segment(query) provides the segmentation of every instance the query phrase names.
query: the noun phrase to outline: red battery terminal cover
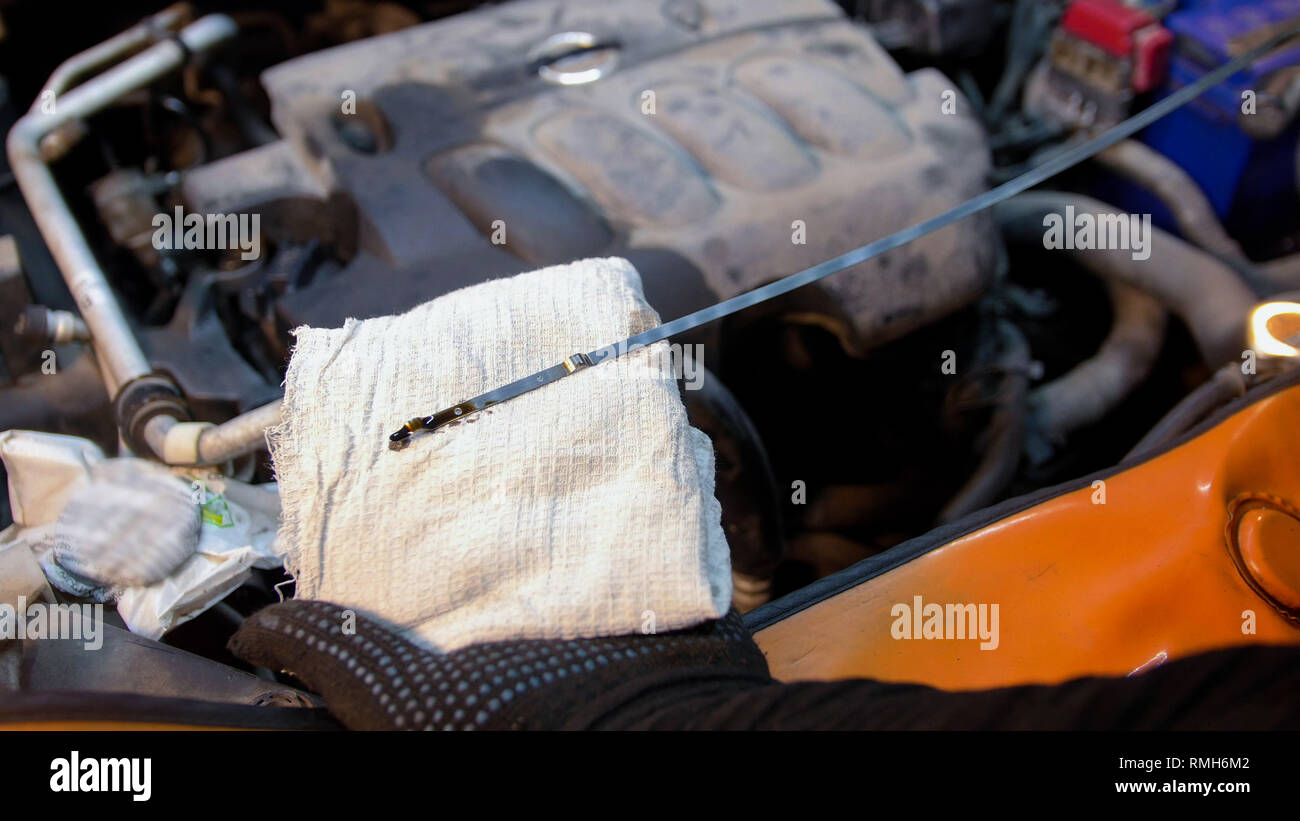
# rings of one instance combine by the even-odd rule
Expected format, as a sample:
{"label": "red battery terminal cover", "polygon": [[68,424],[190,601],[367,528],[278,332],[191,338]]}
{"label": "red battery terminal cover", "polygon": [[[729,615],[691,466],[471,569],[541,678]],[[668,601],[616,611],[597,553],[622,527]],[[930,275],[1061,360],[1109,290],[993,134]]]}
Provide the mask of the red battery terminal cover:
{"label": "red battery terminal cover", "polygon": [[1163,81],[1173,40],[1172,33],[1144,11],[1127,6],[1117,0],[1073,0],[1066,9],[1060,26],[1067,34],[1094,45],[1118,58],[1131,61],[1131,87],[1136,94],[1149,91]]}

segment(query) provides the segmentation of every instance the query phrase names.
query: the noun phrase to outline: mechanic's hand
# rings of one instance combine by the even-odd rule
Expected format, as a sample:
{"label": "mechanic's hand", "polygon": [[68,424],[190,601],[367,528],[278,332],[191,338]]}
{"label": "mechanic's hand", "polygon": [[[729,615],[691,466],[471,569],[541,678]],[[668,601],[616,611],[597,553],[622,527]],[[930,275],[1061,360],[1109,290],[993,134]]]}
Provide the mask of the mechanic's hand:
{"label": "mechanic's hand", "polygon": [[602,712],[664,684],[666,672],[680,679],[685,671],[695,683],[714,675],[758,686],[770,682],[765,660],[733,609],[722,619],[687,631],[575,640],[520,640],[478,644],[445,654],[426,652],[373,620],[336,605],[318,601],[292,600],[265,608],[248,618],[230,642],[230,651],[251,664],[289,672],[322,697],[330,711],[349,729],[453,729],[586,727],[598,722]]}

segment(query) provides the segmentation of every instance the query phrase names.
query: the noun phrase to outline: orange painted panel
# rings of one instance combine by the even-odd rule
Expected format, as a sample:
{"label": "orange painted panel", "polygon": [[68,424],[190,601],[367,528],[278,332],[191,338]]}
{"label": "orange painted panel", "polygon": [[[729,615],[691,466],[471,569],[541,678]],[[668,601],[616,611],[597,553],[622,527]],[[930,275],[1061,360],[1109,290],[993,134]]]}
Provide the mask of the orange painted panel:
{"label": "orange painted panel", "polygon": [[[1298,385],[1257,401],[1195,439],[1156,458],[1105,479],[1103,505],[1096,489],[1087,487],[1053,498],[950,542],[902,566],[768,626],[755,635],[775,676],[785,681],[860,677],[924,683],[947,689],[971,689],[1037,682],[1052,683],[1083,675],[1125,675],[1145,665],[1217,648],[1250,643],[1300,644],[1300,628],[1277,611],[1241,577],[1224,539],[1230,503],[1243,493],[1273,496],[1292,507],[1300,506],[1300,389]],[[998,604],[997,647],[983,650],[979,639],[962,638],[894,638],[896,604],[912,605],[919,595],[923,604]],[[1296,532],[1274,527],[1270,533]]]}

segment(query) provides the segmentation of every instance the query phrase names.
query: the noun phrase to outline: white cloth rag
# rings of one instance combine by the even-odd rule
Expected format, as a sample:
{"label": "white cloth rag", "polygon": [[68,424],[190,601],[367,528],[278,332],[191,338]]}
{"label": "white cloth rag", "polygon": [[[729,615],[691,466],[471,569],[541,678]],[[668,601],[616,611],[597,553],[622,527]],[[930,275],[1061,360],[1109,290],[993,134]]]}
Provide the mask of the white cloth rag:
{"label": "white cloth rag", "polygon": [[[0,533],[0,549],[28,550],[37,558],[50,583],[64,592],[101,601],[115,599],[118,613],[131,631],[156,640],[169,630],[199,615],[247,580],[252,568],[268,569],[280,566],[275,542],[278,505],[273,491],[222,477],[210,471],[172,468],[202,510],[197,544],[190,555],[164,578],[151,583],[105,587],[69,573],[54,557],[60,518],[71,500],[90,483],[97,469],[118,460],[107,459],[97,444],[77,437],[21,430],[0,431],[0,455],[8,474],[8,491],[15,524]],[[145,542],[155,536],[147,516],[124,520],[119,535],[148,554],[154,549]],[[142,494],[126,506],[145,509],[157,499],[147,488],[125,483],[120,492]]]}
{"label": "white cloth rag", "polygon": [[425,415],[656,325],[659,318],[644,300],[639,275],[625,259],[592,259],[490,281],[445,295],[401,315],[346,322],[342,329],[299,328],[287,378],[281,425],[268,433],[282,500],[281,544],[300,597],[326,600],[377,616],[428,648],[445,651],[484,641],[526,638],[571,638],[679,629],[724,615],[732,598],[729,555],[714,493],[714,455],[709,437],[689,425],[664,342],[606,361],[436,431],[413,437],[403,451],[390,450],[387,435],[412,416]]}

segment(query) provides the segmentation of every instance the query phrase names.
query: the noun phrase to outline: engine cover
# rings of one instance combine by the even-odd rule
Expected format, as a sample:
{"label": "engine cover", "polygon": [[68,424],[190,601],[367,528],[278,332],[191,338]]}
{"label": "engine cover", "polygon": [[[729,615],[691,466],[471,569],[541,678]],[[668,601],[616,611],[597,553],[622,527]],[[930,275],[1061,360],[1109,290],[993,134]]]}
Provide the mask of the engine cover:
{"label": "engine cover", "polygon": [[[787,0],[757,4],[736,0],[522,0],[318,52],[272,67],[262,75],[282,141],[191,171],[181,189],[190,209],[201,212],[259,211],[270,234],[327,236],[350,250],[343,268],[277,300],[276,309],[284,325],[336,326],[346,318],[393,313],[472,282],[587,256],[624,255],[640,268],[649,300],[666,320],[760,285],[927,218],[982,190],[988,165],[983,133],[949,80],[931,68],[904,75],[864,28],[849,21],[830,0]],[[984,217],[974,217],[830,278],[783,310],[827,321],[849,346],[878,345],[959,308],[980,293],[993,266],[995,235]]]}

